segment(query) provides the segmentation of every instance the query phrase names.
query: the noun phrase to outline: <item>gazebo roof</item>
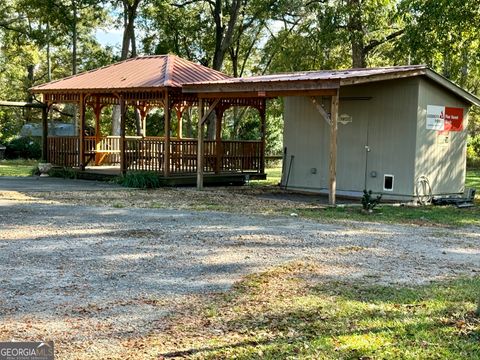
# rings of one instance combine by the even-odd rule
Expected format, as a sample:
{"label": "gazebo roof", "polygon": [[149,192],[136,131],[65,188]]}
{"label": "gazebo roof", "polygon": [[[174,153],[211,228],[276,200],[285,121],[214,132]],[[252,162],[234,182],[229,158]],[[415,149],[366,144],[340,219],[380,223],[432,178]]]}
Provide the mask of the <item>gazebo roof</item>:
{"label": "gazebo roof", "polygon": [[230,77],[220,72],[192,62],[173,55],[156,55],[154,56],[145,56],[133,58],[97,69],[89,71],[54,81],[33,87],[29,90],[35,93],[73,93],[86,92],[109,93],[117,91],[133,91],[160,90],[164,88],[181,88],[183,84],[188,83],[224,80]]}

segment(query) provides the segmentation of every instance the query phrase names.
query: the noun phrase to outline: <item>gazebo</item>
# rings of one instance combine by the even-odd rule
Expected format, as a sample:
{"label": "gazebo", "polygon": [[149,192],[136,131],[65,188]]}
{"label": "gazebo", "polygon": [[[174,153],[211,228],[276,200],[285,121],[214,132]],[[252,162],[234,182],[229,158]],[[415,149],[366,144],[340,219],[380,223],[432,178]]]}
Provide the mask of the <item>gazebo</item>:
{"label": "gazebo", "polygon": [[[159,55],[138,57],[31,88],[32,93],[42,94],[42,100],[49,111],[54,104],[74,103],[78,105],[79,131],[77,136],[48,136],[45,116],[43,120],[44,137],[43,144],[45,160],[57,166],[76,168],[81,171],[99,169],[106,163],[113,164],[119,174],[131,171],[153,171],[166,178],[182,178],[182,184],[187,178],[194,185],[198,164],[202,164],[202,172],[213,177],[234,176],[242,179],[246,176],[264,178],[265,150],[265,98],[231,97],[227,99],[199,99],[197,93],[182,93],[182,84],[223,80],[230,78],[222,73],[173,55]],[[260,140],[222,140],[221,135],[222,118],[225,111],[232,106],[249,106],[258,110],[261,119]],[[198,108],[199,118],[199,131],[203,134],[203,125],[210,117],[215,115],[215,138],[201,140],[183,137],[182,116],[186,109],[193,106]],[[104,108],[113,105],[120,106],[120,135],[101,134],[100,117]],[[147,113],[154,108],[164,108],[164,136],[148,136],[146,129]],[[126,113],[128,107],[133,107],[139,114],[142,130],[140,136],[126,136]],[[95,120],[95,134],[87,134],[85,130],[85,112],[87,107],[91,107]],[[172,114],[177,117],[176,137],[172,137]]]}

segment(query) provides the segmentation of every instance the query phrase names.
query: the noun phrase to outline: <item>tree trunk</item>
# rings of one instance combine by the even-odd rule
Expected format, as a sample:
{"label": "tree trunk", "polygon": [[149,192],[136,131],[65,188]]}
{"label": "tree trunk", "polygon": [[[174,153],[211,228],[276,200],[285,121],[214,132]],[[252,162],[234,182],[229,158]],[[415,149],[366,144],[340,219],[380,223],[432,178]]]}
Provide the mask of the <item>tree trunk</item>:
{"label": "tree trunk", "polygon": [[135,109],[134,113],[135,115],[136,136],[144,136],[143,130],[142,121],[140,113],[138,109]]}
{"label": "tree trunk", "polygon": [[[28,89],[33,86],[34,80],[34,65],[32,64],[27,66],[27,75],[26,84],[25,82],[26,89]],[[32,118],[32,112],[31,108],[27,107],[25,110],[25,122],[27,123],[31,122]],[[31,92],[27,91],[26,102],[32,102],[33,100],[33,96]]]}
{"label": "tree trunk", "polygon": [[[130,51],[130,57],[136,57],[137,53],[135,37],[135,29],[134,25],[140,0],[135,0],[131,5],[129,0],[122,0],[124,14],[123,12],[124,27],[122,43],[121,57],[120,60],[126,60],[129,56]],[[119,136],[120,132],[120,109],[119,105],[114,105],[112,113],[112,135]],[[141,121],[140,122],[141,117],[137,109],[135,112],[136,135],[140,135],[143,131]]]}
{"label": "tree trunk", "polygon": [[[229,12],[229,19],[227,24],[225,25],[223,21],[223,5],[222,0],[215,0],[215,5],[213,8],[213,16],[215,24],[215,49],[212,67],[214,69],[220,71],[222,67],[226,53],[233,43],[235,26],[238,20],[239,15],[242,3],[242,0],[233,0],[230,5]],[[215,135],[215,131],[216,115],[211,114],[207,121],[207,139],[213,139]]]}
{"label": "tree trunk", "polygon": [[186,137],[189,138],[193,138],[193,133],[192,114],[192,109],[193,108],[189,107],[186,112]]}
{"label": "tree trunk", "polygon": [[77,28],[78,17],[76,4],[75,0],[72,0],[71,4],[72,4],[73,13],[72,30],[72,75],[78,74],[77,73],[77,43],[78,39]]}
{"label": "tree trunk", "polygon": [[352,56],[352,68],[362,68],[366,67],[366,58],[364,38],[364,30],[362,22],[362,15],[361,0],[348,0],[348,6],[349,16],[348,27],[351,46]]}
{"label": "tree trunk", "polygon": [[46,53],[47,67],[47,81],[49,82],[52,80],[51,75],[51,57],[50,40],[51,42],[50,33],[50,25],[48,20],[47,23],[46,27],[47,37]]}
{"label": "tree trunk", "polygon": [[120,136],[120,116],[121,114],[120,105],[114,105],[112,109],[112,135],[115,136]]}

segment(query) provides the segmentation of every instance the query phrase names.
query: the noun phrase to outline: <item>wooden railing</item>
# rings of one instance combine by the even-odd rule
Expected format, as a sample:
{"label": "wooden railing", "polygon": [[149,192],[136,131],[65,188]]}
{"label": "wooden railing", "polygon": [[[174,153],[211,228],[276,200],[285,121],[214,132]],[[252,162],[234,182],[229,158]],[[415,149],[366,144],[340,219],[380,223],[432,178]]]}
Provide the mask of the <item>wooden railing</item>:
{"label": "wooden railing", "polygon": [[[204,153],[204,172],[261,172],[262,158],[262,141],[224,140],[218,143],[214,140],[205,140]],[[165,142],[163,138],[157,137],[125,137],[125,157],[127,170],[164,172],[164,162]],[[197,165],[197,155],[198,145],[196,139],[171,139],[170,144],[170,173],[179,174],[195,173]],[[93,136],[87,136],[84,140],[86,159],[98,163],[101,155],[101,162],[106,162],[111,164],[120,163],[120,137],[116,136],[102,137],[98,140]],[[49,161],[56,165],[71,167],[79,166],[79,137],[48,137]]]}
{"label": "wooden railing", "polygon": [[47,137],[47,143],[48,161],[53,164],[58,166],[71,167],[77,167],[80,165],[79,148],[79,138],[75,136],[70,136],[66,137]]}
{"label": "wooden railing", "polygon": [[137,171],[147,171],[164,172],[164,140],[161,138],[151,138],[127,138],[125,141],[125,153],[127,169]]}
{"label": "wooden railing", "polygon": [[222,141],[221,145],[223,148],[222,166],[221,167],[222,171],[229,172],[239,171],[242,172],[260,172],[262,159],[261,156],[261,141],[249,141],[233,140],[231,141]]}

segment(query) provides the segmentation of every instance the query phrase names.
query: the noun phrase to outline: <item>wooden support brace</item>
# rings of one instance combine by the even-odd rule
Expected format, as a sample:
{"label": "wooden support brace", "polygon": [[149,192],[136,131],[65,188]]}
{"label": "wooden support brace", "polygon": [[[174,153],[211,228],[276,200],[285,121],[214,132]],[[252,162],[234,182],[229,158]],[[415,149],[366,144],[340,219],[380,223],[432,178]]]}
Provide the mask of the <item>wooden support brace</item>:
{"label": "wooden support brace", "polygon": [[261,120],[261,150],[260,148],[261,153],[260,154],[261,158],[260,163],[260,167],[259,171],[261,174],[265,173],[265,162],[266,140],[266,101],[267,100],[263,99],[263,102],[259,112]]}
{"label": "wooden support brace", "polygon": [[80,163],[80,168],[82,171],[85,170],[86,163],[85,160],[85,98],[83,93],[81,94],[80,95],[79,106],[80,126],[79,137],[80,145],[79,143],[80,157],[79,161]]}
{"label": "wooden support brace", "polygon": [[198,109],[199,111],[198,133],[197,136],[197,190],[203,190],[203,171],[204,149],[204,141],[203,136],[204,138],[203,122],[200,120],[204,119],[203,99],[199,99]]}
{"label": "wooden support brace", "polygon": [[165,95],[164,112],[164,127],[165,125],[164,132],[165,141],[164,154],[164,177],[168,177],[170,173],[170,103],[168,91],[166,91],[164,97]]}
{"label": "wooden support brace", "polygon": [[100,99],[97,95],[95,104],[93,108],[95,117],[95,164],[96,166],[100,165],[101,161],[101,156],[98,152],[100,149],[101,134],[100,125],[100,120],[101,112],[103,107],[100,102]]}
{"label": "wooden support brace", "polygon": [[337,90],[337,94],[331,98],[331,115],[330,138],[330,155],[329,174],[330,172],[329,181],[329,204],[333,206],[336,204],[336,170],[337,148],[337,125],[339,102],[339,93]]}
{"label": "wooden support brace", "polygon": [[48,113],[49,109],[48,106],[44,106],[43,108],[42,106],[42,161],[47,163],[49,161],[48,156],[48,142],[47,144],[48,138]]}
{"label": "wooden support brace", "polygon": [[313,104],[324,120],[331,126],[331,118],[329,115],[321,105],[321,103],[320,105],[315,97],[310,97],[310,99]]}
{"label": "wooden support brace", "polygon": [[209,108],[201,118],[201,121],[198,123],[204,124],[208,118],[220,101],[220,99],[218,98],[214,100],[214,101]]}
{"label": "wooden support brace", "polygon": [[215,125],[216,125],[215,131],[216,129],[215,142],[215,173],[218,174],[221,172],[222,164],[222,158],[223,152],[221,135],[222,131],[222,126],[224,110],[220,107],[219,107],[215,110],[216,114],[216,121]]}
{"label": "wooden support brace", "polygon": [[121,96],[120,101],[120,168],[122,175],[126,174],[127,169],[126,154],[126,147],[125,138],[126,106],[125,101]]}

